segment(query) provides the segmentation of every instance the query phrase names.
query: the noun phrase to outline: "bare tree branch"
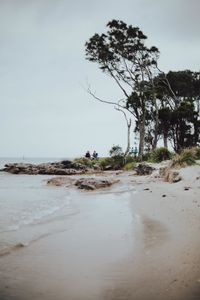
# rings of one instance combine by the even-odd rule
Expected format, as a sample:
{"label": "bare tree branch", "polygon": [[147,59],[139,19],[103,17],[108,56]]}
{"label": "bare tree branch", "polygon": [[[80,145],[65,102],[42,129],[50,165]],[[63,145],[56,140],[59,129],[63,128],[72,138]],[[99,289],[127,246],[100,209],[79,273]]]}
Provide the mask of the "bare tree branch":
{"label": "bare tree branch", "polygon": [[178,102],[178,99],[175,93],[172,88],[170,83],[165,73],[166,72],[164,72],[158,68],[157,64],[156,67],[160,73],[161,72],[164,76],[166,81],[166,84],[171,92],[173,96],[176,103]]}
{"label": "bare tree branch", "polygon": [[89,85],[86,91],[96,100],[103,103],[108,104],[115,106],[117,106],[119,108],[126,110],[132,115],[135,117],[134,113],[129,108],[125,106],[120,104],[120,103],[124,101],[125,99],[122,98],[115,102],[114,101],[106,100],[102,99],[97,96],[96,95],[95,93],[91,91],[90,85]]}

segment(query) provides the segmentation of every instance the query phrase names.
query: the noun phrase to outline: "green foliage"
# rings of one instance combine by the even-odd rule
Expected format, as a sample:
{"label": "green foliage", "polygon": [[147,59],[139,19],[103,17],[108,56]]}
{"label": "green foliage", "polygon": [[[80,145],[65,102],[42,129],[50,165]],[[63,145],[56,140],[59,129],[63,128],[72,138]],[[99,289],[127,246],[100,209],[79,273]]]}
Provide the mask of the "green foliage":
{"label": "green foliage", "polygon": [[99,161],[99,166],[100,166],[102,170],[106,170],[110,169],[112,170],[116,170],[124,168],[125,170],[129,170],[133,168],[135,164],[136,159],[133,156],[129,155],[125,157],[121,147],[118,145],[114,145],[109,152],[111,157],[100,158]]}
{"label": "green foliage", "polygon": [[[198,72],[192,72],[186,69],[185,71],[169,72],[165,75],[161,73],[155,80],[155,82],[157,97],[161,101],[162,105],[159,109],[159,122],[158,133],[172,142],[175,152],[179,152],[183,149],[197,145],[200,140],[200,126],[198,106],[200,90],[200,77]],[[173,102],[173,105],[169,105],[168,99]]]}
{"label": "green foliage", "polygon": [[[154,46],[148,48],[145,42],[147,37],[140,29],[139,27],[134,27],[125,23],[125,22],[118,20],[112,20],[107,25],[107,32],[100,34],[96,33],[85,43],[86,59],[93,63],[97,63],[102,71],[113,79],[121,90],[124,95],[126,100],[121,105],[133,115],[138,124],[142,122],[145,127],[145,120],[147,113],[147,102],[152,103],[152,99],[154,99],[154,84],[152,84],[159,56],[159,52],[158,48]],[[141,139],[144,139],[144,135],[140,133]],[[139,147],[141,154],[143,149]]]}
{"label": "green foliage", "polygon": [[168,160],[172,158],[172,154],[168,149],[164,147],[159,147],[161,148],[157,148],[157,149],[146,152],[143,157],[143,161],[147,161],[157,163],[161,162],[165,160]]}
{"label": "green foliage", "polygon": [[128,163],[136,162],[137,161],[137,157],[136,159],[133,155],[127,155],[125,158],[125,164]]}
{"label": "green foliage", "polygon": [[124,154],[122,149],[123,148],[118,145],[113,145],[109,152],[110,156],[113,157],[117,157],[124,156]]}
{"label": "green foliage", "polygon": [[199,160],[200,158],[200,147],[194,147],[190,149],[193,151],[193,152],[196,159]]}
{"label": "green foliage", "polygon": [[149,151],[145,153],[142,158],[142,161],[149,161],[150,163],[151,159],[151,151]]}
{"label": "green foliage", "polygon": [[[157,68],[159,55],[159,51],[157,47],[147,47],[146,43],[147,37],[138,27],[134,27],[119,20],[111,20],[107,25],[107,31],[101,34],[96,33],[85,43],[86,59],[93,63],[97,63],[100,69],[114,80],[126,98],[120,105],[123,109],[127,110],[134,116],[136,124],[135,131],[139,133],[139,157],[143,156],[143,145],[145,140],[149,149],[156,146],[159,137],[163,137],[165,147],[168,140],[172,143],[174,151],[178,153],[184,148],[196,146],[200,141],[199,99],[200,91],[200,73],[188,70],[178,71],[174,72],[170,71],[166,74]],[[163,160],[162,155],[156,153],[154,159],[159,161]],[[111,154],[112,157],[119,155]],[[146,159],[150,159],[147,154]]]}
{"label": "green foliage", "polygon": [[99,164],[102,170],[103,169],[104,170],[108,167],[113,165],[113,158],[109,157],[104,157],[106,158],[100,158],[99,160]]}
{"label": "green foliage", "polygon": [[166,148],[165,147],[161,147],[151,151],[150,156],[151,161],[157,163],[162,162],[162,161],[171,159],[172,155],[170,151]]}
{"label": "green foliage", "polygon": [[184,167],[194,165],[196,162],[196,157],[194,151],[194,149],[189,149],[189,148],[181,151],[180,154],[176,154],[172,159],[171,163],[171,167]]}
{"label": "green foliage", "polygon": [[131,161],[133,162],[129,162],[124,165],[123,169],[126,171],[133,170],[136,164],[134,163],[136,162]]}
{"label": "green foliage", "polygon": [[75,164],[76,163],[79,163],[84,165],[88,167],[93,167],[94,164],[96,164],[97,160],[93,159],[93,160],[83,157],[79,158],[74,159]]}
{"label": "green foliage", "polygon": [[122,169],[122,168],[124,165],[124,160],[123,156],[116,156],[114,157],[110,157],[100,158],[99,161],[99,166],[100,166],[102,170],[115,170]]}

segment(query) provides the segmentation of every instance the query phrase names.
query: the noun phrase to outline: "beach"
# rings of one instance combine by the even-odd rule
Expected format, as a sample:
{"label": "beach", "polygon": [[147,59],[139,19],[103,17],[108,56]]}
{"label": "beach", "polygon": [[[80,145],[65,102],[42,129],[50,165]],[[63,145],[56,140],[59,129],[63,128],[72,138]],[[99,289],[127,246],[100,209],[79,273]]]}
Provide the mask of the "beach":
{"label": "beach", "polygon": [[[200,166],[196,165],[179,170],[183,180],[176,183],[169,183],[158,177],[157,171],[147,176],[137,176],[130,172],[106,172],[100,176],[120,180],[110,187],[93,191],[78,190],[74,187],[60,187],[46,186],[46,180],[51,176],[29,176],[27,180],[38,180],[34,185],[44,187],[45,197],[60,198],[59,208],[23,226],[9,237],[15,241],[10,249],[5,250],[0,257],[0,300],[7,300],[87,300],[200,300],[200,294],[200,196]],[[23,179],[25,175],[8,175],[12,178],[19,178]],[[5,240],[7,235],[4,231],[3,236]]]}

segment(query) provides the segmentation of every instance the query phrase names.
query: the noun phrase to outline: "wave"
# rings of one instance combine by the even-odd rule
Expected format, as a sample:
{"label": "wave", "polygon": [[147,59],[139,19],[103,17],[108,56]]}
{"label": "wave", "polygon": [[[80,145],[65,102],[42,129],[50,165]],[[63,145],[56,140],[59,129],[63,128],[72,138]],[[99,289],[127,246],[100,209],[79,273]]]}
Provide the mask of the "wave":
{"label": "wave", "polygon": [[25,243],[21,243],[21,242],[14,245],[8,246],[7,246],[0,250],[0,257],[7,255],[8,255],[13,251],[15,251],[25,247],[29,245]]}
{"label": "wave", "polygon": [[28,218],[28,214],[26,219],[22,221],[19,220],[19,223],[16,225],[9,225],[5,228],[1,230],[0,229],[0,233],[4,233],[9,232],[16,231],[25,226],[33,225],[37,224],[42,223],[42,220],[47,218],[59,211],[60,211],[68,205],[69,204],[64,204],[66,205],[52,207],[40,212],[36,215]]}
{"label": "wave", "polygon": [[6,256],[11,254],[12,252],[21,250],[26,247],[28,247],[37,242],[43,239],[58,233],[66,232],[66,231],[70,229],[66,228],[68,229],[64,228],[66,229],[62,229],[54,230],[54,231],[42,234],[37,237],[33,238],[32,240],[23,242],[19,242],[13,245],[3,246],[5,247],[0,250],[0,257]]}

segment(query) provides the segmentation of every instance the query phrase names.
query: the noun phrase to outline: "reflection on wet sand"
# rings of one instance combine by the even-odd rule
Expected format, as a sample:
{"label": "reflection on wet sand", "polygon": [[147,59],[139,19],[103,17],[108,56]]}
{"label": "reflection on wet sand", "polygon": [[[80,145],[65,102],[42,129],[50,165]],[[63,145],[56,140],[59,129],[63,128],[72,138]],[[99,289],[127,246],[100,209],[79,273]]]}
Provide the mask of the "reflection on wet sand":
{"label": "reflection on wet sand", "polygon": [[[102,295],[102,299],[109,300],[147,300],[159,299],[159,293],[156,295],[154,287],[159,291],[157,285],[162,284],[157,275],[157,268],[159,267],[156,263],[156,252],[162,248],[169,237],[168,229],[162,222],[145,216],[140,217],[140,224],[138,223],[137,233],[136,235],[137,243],[134,248],[134,252],[128,257],[116,266],[111,269],[113,282],[113,286],[108,288]],[[152,249],[151,256],[148,252]],[[158,264],[160,258],[158,254]]]}
{"label": "reflection on wet sand", "polygon": [[142,238],[144,242],[144,246],[146,250],[147,250],[152,247],[161,246],[166,242],[169,237],[169,235],[167,227],[161,222],[157,220],[149,218],[150,217],[144,217],[142,222],[143,224],[143,235],[141,235],[141,239]]}

